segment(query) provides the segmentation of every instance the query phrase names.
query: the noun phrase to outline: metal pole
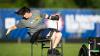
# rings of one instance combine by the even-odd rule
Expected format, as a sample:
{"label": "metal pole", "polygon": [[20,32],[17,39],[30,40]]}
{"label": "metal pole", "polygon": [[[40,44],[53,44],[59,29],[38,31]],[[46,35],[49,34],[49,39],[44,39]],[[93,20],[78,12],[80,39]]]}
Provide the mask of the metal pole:
{"label": "metal pole", "polygon": [[41,49],[41,56],[43,56],[43,49],[44,43],[42,41],[41,47],[42,51]]}
{"label": "metal pole", "polygon": [[63,41],[61,37],[61,51],[62,49],[61,53],[62,52],[61,56],[63,56]]}
{"label": "metal pole", "polygon": [[89,49],[88,54],[90,56],[91,56],[90,52],[91,48],[90,50],[90,43],[88,46],[88,51]]}
{"label": "metal pole", "polygon": [[31,42],[31,56],[33,56],[33,44]]}
{"label": "metal pole", "polygon": [[52,56],[54,56],[53,53],[53,41],[51,39],[51,46]]}

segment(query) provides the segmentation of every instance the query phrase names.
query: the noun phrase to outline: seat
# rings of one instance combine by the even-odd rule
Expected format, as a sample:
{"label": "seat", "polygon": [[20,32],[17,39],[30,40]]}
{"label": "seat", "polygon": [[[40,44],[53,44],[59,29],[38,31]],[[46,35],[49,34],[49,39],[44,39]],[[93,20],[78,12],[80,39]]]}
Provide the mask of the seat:
{"label": "seat", "polygon": [[[44,56],[43,52],[44,54],[44,48],[47,49],[45,48],[50,48],[50,46],[46,46],[47,42],[51,42],[50,41],[52,42],[50,38],[51,37],[53,33],[51,32],[50,31],[50,36],[43,36],[40,34],[38,34],[41,39],[40,39],[36,41],[41,43],[41,56]],[[58,49],[59,47],[61,51],[61,55],[59,56],[63,56],[63,46],[62,39],[57,47]],[[31,43],[31,56],[33,56],[33,43]],[[28,34],[32,39],[32,36],[30,32],[28,32]],[[51,43],[51,47],[52,49],[52,44],[54,43]],[[44,31],[44,29],[40,30],[43,31]],[[46,38],[47,37],[49,38]]]}

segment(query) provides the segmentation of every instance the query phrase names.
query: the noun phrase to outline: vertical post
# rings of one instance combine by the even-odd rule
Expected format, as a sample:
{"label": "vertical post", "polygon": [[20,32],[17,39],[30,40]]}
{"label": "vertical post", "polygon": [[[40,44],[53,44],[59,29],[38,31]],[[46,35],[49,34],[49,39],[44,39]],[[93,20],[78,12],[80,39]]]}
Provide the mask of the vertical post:
{"label": "vertical post", "polygon": [[42,41],[41,47],[42,51],[41,49],[41,56],[43,56],[43,49],[44,43]]}
{"label": "vertical post", "polygon": [[61,51],[62,49],[61,53],[62,52],[61,56],[63,56],[63,41],[61,37]]}
{"label": "vertical post", "polygon": [[31,56],[33,56],[33,44],[31,42]]}
{"label": "vertical post", "polygon": [[91,56],[90,52],[91,48],[90,50],[90,43],[88,46],[88,51],[89,49],[88,55]]}
{"label": "vertical post", "polygon": [[54,56],[53,53],[53,41],[51,39],[51,46],[52,56]]}

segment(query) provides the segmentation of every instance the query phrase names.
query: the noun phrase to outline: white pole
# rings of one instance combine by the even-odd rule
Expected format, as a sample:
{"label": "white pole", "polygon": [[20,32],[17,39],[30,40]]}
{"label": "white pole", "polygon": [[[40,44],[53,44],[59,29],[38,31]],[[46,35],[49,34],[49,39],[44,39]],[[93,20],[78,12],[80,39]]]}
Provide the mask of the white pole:
{"label": "white pole", "polygon": [[88,55],[91,56],[90,51],[90,43],[88,46]]}

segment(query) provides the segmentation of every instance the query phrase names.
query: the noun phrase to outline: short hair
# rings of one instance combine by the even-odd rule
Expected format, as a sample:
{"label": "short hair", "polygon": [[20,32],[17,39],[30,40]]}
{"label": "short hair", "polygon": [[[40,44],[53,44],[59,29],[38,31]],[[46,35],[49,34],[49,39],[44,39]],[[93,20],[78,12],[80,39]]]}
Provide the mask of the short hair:
{"label": "short hair", "polygon": [[21,8],[16,12],[15,13],[19,15],[24,15],[26,13],[30,13],[32,11],[27,7],[23,7]]}

